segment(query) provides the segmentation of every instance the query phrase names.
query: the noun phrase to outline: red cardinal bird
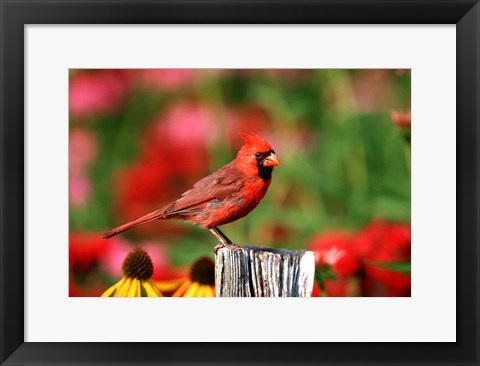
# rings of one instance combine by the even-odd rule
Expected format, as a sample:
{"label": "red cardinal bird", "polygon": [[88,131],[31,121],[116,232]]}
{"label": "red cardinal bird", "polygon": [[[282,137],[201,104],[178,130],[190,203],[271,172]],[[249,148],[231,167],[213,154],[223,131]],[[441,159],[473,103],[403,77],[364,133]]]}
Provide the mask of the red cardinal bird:
{"label": "red cardinal bird", "polygon": [[273,167],[280,164],[272,147],[260,137],[255,134],[240,134],[245,142],[239,151],[236,158],[231,162],[194,184],[192,188],[183,193],[178,199],[162,208],[109,231],[104,234],[105,239],[144,223],[159,219],[181,219],[199,226],[209,229],[220,244],[215,248],[234,245],[217,227],[235,221],[245,216],[253,210],[264,196],[270,184]]}

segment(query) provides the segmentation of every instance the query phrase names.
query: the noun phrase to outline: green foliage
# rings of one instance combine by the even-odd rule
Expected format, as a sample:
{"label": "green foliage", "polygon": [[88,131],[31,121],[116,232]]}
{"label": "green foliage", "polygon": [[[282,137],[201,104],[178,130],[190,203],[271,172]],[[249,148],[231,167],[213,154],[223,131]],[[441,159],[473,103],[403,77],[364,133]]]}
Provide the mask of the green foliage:
{"label": "green foliage", "polygon": [[[215,112],[215,122],[223,132],[229,111],[252,105],[262,108],[271,120],[270,135],[282,136],[284,145],[277,148],[282,165],[275,169],[271,186],[265,198],[253,212],[243,219],[225,227],[225,233],[239,243],[280,246],[286,248],[307,248],[310,236],[331,228],[359,229],[374,218],[410,222],[411,199],[409,146],[404,135],[390,120],[390,110],[396,108],[408,109],[410,104],[410,74],[398,75],[392,72],[382,74],[389,92],[375,97],[381,100],[373,107],[358,107],[356,81],[368,71],[354,70],[309,70],[293,75],[268,73],[258,70],[246,75],[244,71],[230,71],[220,76],[204,75],[187,87],[172,91],[135,90],[130,93],[123,109],[112,115],[97,117],[88,122],[99,138],[98,157],[89,169],[93,195],[85,207],[70,209],[70,230],[87,231],[106,230],[116,224],[114,201],[117,174],[122,169],[135,162],[140,150],[140,137],[148,125],[168,106],[184,100],[193,100],[206,105]],[[171,243],[170,252],[173,263],[179,265],[191,263],[198,256],[211,254],[212,244],[208,232],[187,225],[189,233],[179,238],[158,233],[159,238]],[[210,171],[230,161],[237,153],[220,138],[208,151]],[[278,239],[266,229],[274,226],[282,227],[289,234]],[[307,141],[297,146],[284,137],[289,135],[296,136],[307,135]],[[317,272],[317,279],[324,281],[331,274],[326,268]],[[75,126],[77,122],[72,120],[70,125]]]}
{"label": "green foliage", "polygon": [[330,280],[334,280],[338,279],[330,265],[319,265],[315,270],[315,279],[319,285],[322,290],[325,288],[324,285],[325,281]]}
{"label": "green foliage", "polygon": [[388,269],[394,271],[406,274],[411,274],[411,262],[373,262],[372,260],[371,264],[380,267]]}

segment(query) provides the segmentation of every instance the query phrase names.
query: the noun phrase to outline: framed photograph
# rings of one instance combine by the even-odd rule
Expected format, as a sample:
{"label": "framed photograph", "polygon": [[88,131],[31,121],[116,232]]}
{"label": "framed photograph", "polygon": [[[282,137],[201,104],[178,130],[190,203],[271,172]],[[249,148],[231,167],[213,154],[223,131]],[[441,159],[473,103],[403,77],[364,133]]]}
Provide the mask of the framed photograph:
{"label": "framed photograph", "polygon": [[204,363],[339,364],[479,364],[478,286],[478,167],[480,6],[477,1],[348,2],[171,2],[89,1],[25,2],[3,1],[2,6],[1,77],[2,82],[1,239],[1,364],[200,364]]}
{"label": "framed photograph", "polygon": [[[227,275],[231,269],[230,255],[244,253],[227,242],[257,244],[258,269],[244,277],[253,277],[245,293],[258,296],[371,297],[411,297],[411,182],[410,178],[411,162],[411,70],[405,69],[69,69],[69,297],[132,296],[213,297],[216,277],[219,296],[237,294]],[[266,249],[281,250],[282,262],[300,258],[299,275],[294,264],[279,267],[278,286],[263,267],[268,267]],[[267,286],[261,285],[268,277],[272,283]],[[215,277],[215,257],[219,271]],[[245,288],[237,280],[236,288]]]}

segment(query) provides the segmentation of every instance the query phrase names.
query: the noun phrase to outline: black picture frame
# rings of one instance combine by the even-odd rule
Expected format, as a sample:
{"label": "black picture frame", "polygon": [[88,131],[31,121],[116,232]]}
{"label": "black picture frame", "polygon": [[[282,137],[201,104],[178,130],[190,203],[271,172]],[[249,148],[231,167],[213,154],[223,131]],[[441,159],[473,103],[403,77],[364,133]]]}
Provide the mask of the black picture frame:
{"label": "black picture frame", "polygon": [[[277,1],[253,0],[218,1],[210,0],[187,1],[105,0],[96,1],[80,0],[73,2],[66,0],[35,1],[1,0],[1,75],[0,136],[1,140],[0,191],[1,278],[0,359],[1,365],[58,364],[81,365],[90,364],[269,364],[413,365],[479,365],[479,209],[479,154],[480,6],[478,0],[391,1],[387,0],[302,1],[286,0]],[[160,343],[24,343],[24,184],[24,119],[24,25],[29,24],[58,24],[147,24],[178,23],[313,24],[456,24],[457,96],[457,142],[457,257],[457,343]]]}

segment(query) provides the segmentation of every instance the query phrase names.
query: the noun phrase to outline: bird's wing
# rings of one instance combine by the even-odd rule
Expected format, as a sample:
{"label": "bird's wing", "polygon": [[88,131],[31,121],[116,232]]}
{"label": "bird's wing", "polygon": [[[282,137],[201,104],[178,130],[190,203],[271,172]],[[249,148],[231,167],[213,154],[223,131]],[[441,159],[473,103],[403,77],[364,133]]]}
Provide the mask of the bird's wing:
{"label": "bird's wing", "polygon": [[166,215],[187,215],[195,213],[199,211],[203,208],[210,202],[219,199],[223,199],[231,194],[239,191],[244,186],[244,180],[242,180],[242,173],[238,171],[234,165],[230,163],[213,173],[197,182],[193,187],[185,192],[163,212]]}

